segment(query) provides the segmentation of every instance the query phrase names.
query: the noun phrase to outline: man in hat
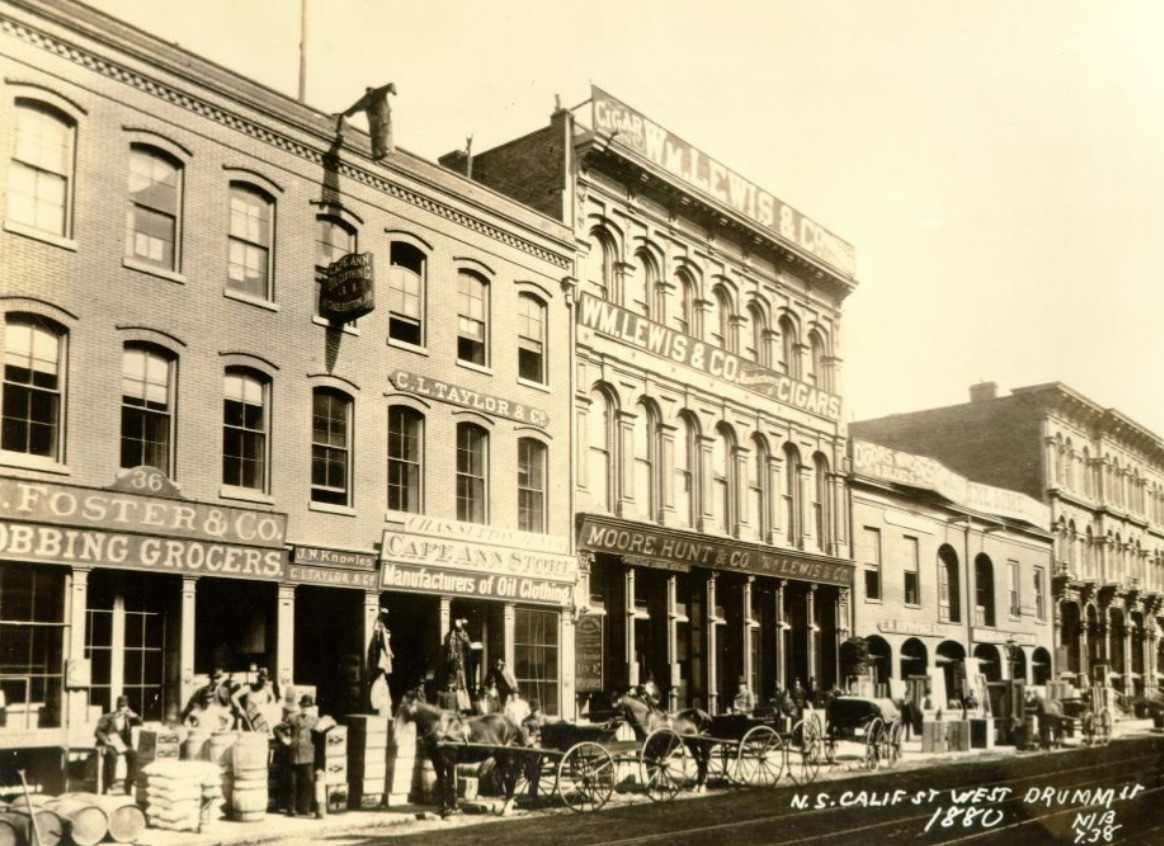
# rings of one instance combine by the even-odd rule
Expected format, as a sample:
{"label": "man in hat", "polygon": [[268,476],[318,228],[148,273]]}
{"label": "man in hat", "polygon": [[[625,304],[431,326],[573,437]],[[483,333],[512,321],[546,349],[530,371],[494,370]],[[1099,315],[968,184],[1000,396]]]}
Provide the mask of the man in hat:
{"label": "man in hat", "polygon": [[[191,714],[207,705],[215,702],[220,699],[220,689],[227,685],[227,674],[220,668],[216,668],[211,675],[207,683],[194,691],[180,715],[180,722],[186,723]],[[226,706],[230,705],[229,687],[227,687],[227,694],[225,702],[218,703]]]}
{"label": "man in hat", "polygon": [[740,675],[738,681],[738,687],[734,697],[732,709],[737,713],[752,713],[755,707],[755,698],[753,693],[750,689],[746,676]]}
{"label": "man in hat", "polygon": [[298,702],[299,709],[274,728],[275,737],[285,746],[283,758],[286,768],[286,789],[285,806],[289,816],[311,816],[314,787],[314,770],[316,757],[315,730],[319,720],[313,696],[305,693]]}
{"label": "man in hat", "polygon": [[117,697],[115,709],[99,719],[95,731],[97,747],[102,763],[102,792],[110,792],[115,781],[117,761],[120,756],[125,756],[126,772],[124,790],[127,795],[132,794],[136,771],[136,752],[132,746],[132,728],[141,724],[141,718],[130,708],[128,696]]}
{"label": "man in hat", "polygon": [[499,706],[504,706],[508,701],[518,690],[517,680],[513,673],[508,667],[504,658],[498,657],[484,680],[486,689],[495,688],[497,692]]}
{"label": "man in hat", "polygon": [[232,695],[233,706],[242,720],[242,725],[247,726],[253,731],[268,731],[269,726],[263,712],[264,708],[278,702],[279,698],[269,678],[269,671],[265,668],[258,668],[254,681],[243,684]]}

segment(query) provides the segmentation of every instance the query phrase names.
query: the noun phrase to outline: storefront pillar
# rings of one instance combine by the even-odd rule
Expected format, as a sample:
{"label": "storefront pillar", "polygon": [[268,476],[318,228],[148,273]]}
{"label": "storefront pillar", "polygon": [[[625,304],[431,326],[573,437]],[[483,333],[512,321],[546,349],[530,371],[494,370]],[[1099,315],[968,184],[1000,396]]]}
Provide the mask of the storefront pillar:
{"label": "storefront pillar", "polygon": [[742,673],[747,679],[750,687],[756,687],[753,672],[757,656],[753,655],[751,629],[759,626],[759,621],[753,619],[753,612],[752,595],[754,587],[755,577],[750,575],[746,577],[741,596],[742,603],[741,616],[741,642],[743,646],[742,665],[741,669]]}
{"label": "storefront pillar", "polygon": [[635,658],[636,573],[633,566],[626,566],[624,580],[625,607],[624,624],[624,658],[628,671],[628,684],[633,687],[640,683],[638,663]]}
{"label": "storefront pillar", "polygon": [[66,662],[65,685],[67,693],[66,717],[71,737],[75,732],[88,734],[87,728],[89,699],[87,687],[80,687],[87,675],[83,669],[90,568],[73,568],[70,581],[67,611],[69,626],[69,641],[66,648]]}
{"label": "storefront pillar", "polygon": [[668,695],[667,710],[672,713],[678,711],[680,706],[679,697],[681,680],[681,671],[678,652],[678,577],[672,572],[666,578],[667,640],[666,648],[669,672],[668,679]]}
{"label": "storefront pillar", "polygon": [[809,682],[810,691],[815,691],[820,682],[819,673],[819,627],[816,621],[815,601],[818,588],[818,584],[811,584],[806,595],[806,636],[808,665],[811,676]]}
{"label": "storefront pillar", "polygon": [[365,591],[363,607],[363,648],[361,657],[363,666],[360,709],[367,707],[371,711],[370,700],[370,686],[372,679],[372,667],[367,666],[367,662],[373,637],[375,633],[380,611],[380,593],[378,589],[374,591]]}
{"label": "storefront pillar", "polygon": [[1133,667],[1135,663],[1132,659],[1133,653],[1133,633],[1134,625],[1125,611],[1124,619],[1122,661],[1124,666],[1119,669],[1124,678],[1124,693],[1130,695],[1135,692]]}
{"label": "storefront pillar", "polygon": [[293,688],[295,676],[294,653],[295,585],[279,584],[278,591],[276,617],[276,650],[277,682],[280,693],[285,696]]}
{"label": "storefront pillar", "polygon": [[1142,640],[1143,658],[1143,665],[1145,669],[1145,684],[1147,690],[1153,690],[1157,687],[1156,655],[1158,632],[1153,621],[1149,617],[1148,627]]}
{"label": "storefront pillar", "polygon": [[706,643],[705,655],[707,676],[706,681],[708,712],[714,715],[719,713],[719,695],[718,626],[724,622],[717,614],[717,574],[713,573],[708,576],[706,587],[706,606],[707,610]]}
{"label": "storefront pillar", "polygon": [[[1090,679],[1090,657],[1088,651],[1088,645],[1089,623],[1083,614],[1083,610],[1081,607],[1080,616],[1080,621],[1078,633],[1078,642],[1079,666],[1075,668],[1079,675]],[[1081,684],[1078,677],[1075,684]]]}
{"label": "storefront pillar", "polygon": [[786,580],[778,580],[776,584],[775,599],[775,661],[776,665],[775,669],[776,681],[782,688],[787,688],[787,668],[785,650],[786,632],[788,625],[785,620],[784,592],[786,584]]}
{"label": "storefront pillar", "polygon": [[[515,659],[516,613],[516,604],[508,602],[503,605],[503,653],[507,666],[512,668],[516,666]],[[564,654],[574,654],[570,652]]]}
{"label": "storefront pillar", "polygon": [[441,596],[439,607],[439,625],[437,633],[437,639],[438,643],[442,643],[446,633],[450,632],[452,625],[451,596]]}
{"label": "storefront pillar", "polygon": [[[578,705],[576,693],[575,664],[572,660],[559,662],[562,688],[560,700],[560,715],[562,719],[572,721],[578,718]],[[561,624],[561,656],[576,656],[576,619],[573,613],[559,613]],[[513,643],[512,638],[507,638],[507,643]],[[510,662],[508,666],[516,666]],[[511,651],[509,646],[506,651]]]}
{"label": "storefront pillar", "polygon": [[183,576],[181,581],[179,665],[181,669],[180,680],[179,703],[187,703],[193,695],[196,688],[194,676],[195,672],[195,634],[197,577]]}

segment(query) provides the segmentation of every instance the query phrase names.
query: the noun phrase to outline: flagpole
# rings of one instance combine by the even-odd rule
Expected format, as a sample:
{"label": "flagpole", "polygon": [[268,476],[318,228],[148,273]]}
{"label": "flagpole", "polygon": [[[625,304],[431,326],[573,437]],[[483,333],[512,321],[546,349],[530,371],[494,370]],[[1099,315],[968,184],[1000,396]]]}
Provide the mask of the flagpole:
{"label": "flagpole", "polygon": [[301,35],[299,49],[298,99],[300,103],[305,103],[306,74],[307,19],[307,0],[301,0]]}

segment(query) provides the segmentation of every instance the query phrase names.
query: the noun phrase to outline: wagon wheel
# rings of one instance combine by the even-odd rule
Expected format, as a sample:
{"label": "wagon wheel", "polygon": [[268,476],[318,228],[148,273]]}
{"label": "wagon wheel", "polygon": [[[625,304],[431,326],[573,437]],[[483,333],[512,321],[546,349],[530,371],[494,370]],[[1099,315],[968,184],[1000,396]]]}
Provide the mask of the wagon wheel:
{"label": "wagon wheel", "polygon": [[902,757],[904,732],[904,728],[901,720],[893,720],[889,726],[883,751],[883,759],[890,768],[895,767]]}
{"label": "wagon wheel", "polygon": [[558,765],[556,789],[560,797],[571,810],[578,812],[597,810],[604,806],[613,792],[615,779],[614,759],[602,745],[588,741],[574,744],[564,755]]}
{"label": "wagon wheel", "polygon": [[824,753],[824,741],[819,722],[815,717],[797,723],[793,728],[792,736],[794,746],[786,746],[788,761],[787,766],[790,778],[797,784],[811,784],[817,778]]}
{"label": "wagon wheel", "polygon": [[659,729],[647,736],[642,747],[640,758],[641,779],[650,798],[655,801],[672,800],[687,778],[687,746],[677,733],[669,729]]}
{"label": "wagon wheel", "polygon": [[1104,706],[1099,712],[1094,721],[1094,738],[1093,742],[1098,745],[1104,745],[1110,742],[1112,734],[1112,716],[1110,710]]}
{"label": "wagon wheel", "polygon": [[865,730],[864,763],[865,768],[871,771],[877,770],[880,764],[882,744],[885,742],[887,733],[884,721],[879,717],[875,717],[870,721]]}
{"label": "wagon wheel", "polygon": [[771,727],[762,725],[754,727],[747,732],[739,743],[733,776],[733,780],[738,783],[756,786],[772,786],[777,783],[782,773],[785,759],[785,746],[779,735]]}

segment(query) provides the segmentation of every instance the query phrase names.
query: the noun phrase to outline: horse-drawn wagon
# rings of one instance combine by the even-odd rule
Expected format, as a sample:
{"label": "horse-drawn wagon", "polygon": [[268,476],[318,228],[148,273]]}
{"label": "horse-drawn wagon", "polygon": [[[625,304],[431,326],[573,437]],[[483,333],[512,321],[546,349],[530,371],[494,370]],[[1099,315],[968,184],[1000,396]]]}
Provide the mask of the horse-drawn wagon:
{"label": "horse-drawn wagon", "polygon": [[876,770],[882,765],[894,767],[901,758],[904,733],[899,707],[891,700],[842,695],[832,699],[825,709],[826,719],[823,731],[815,719],[805,725],[805,733],[811,735],[802,743],[814,753],[816,749],[822,750],[824,762],[831,765],[837,762],[841,744],[859,744],[862,748],[859,761],[865,769]]}

